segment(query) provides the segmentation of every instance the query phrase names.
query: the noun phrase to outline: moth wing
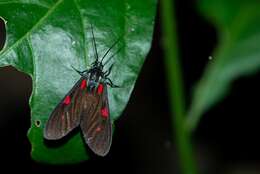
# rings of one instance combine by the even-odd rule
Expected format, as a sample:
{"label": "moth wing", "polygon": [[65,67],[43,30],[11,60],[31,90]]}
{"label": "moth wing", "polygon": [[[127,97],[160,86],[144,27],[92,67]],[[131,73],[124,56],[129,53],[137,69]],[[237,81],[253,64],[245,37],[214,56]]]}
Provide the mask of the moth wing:
{"label": "moth wing", "polygon": [[69,133],[72,130],[79,125],[80,121],[80,117],[82,110],[82,104],[85,103],[81,100],[85,100],[86,91],[86,80],[82,77],[66,95],[56,107],[51,114],[45,126],[44,133],[44,137],[47,139],[54,140],[59,139],[63,137]]}
{"label": "moth wing", "polygon": [[82,117],[80,124],[84,137],[86,144],[88,144],[89,148],[96,154],[100,156],[105,156],[109,151],[112,141],[112,126],[110,116],[108,99],[107,94],[107,87],[106,85],[101,83],[103,91],[101,93],[98,88],[97,92],[91,93],[86,96],[88,100],[83,100],[86,102],[85,105],[85,109],[83,110]]}

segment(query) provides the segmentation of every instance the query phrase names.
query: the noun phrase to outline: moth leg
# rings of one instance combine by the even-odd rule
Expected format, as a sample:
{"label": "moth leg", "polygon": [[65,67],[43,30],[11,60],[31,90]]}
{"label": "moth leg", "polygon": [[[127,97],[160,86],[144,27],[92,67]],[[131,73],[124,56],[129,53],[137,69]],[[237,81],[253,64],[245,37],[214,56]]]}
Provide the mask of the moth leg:
{"label": "moth leg", "polygon": [[104,71],[105,78],[107,78],[110,74],[114,64],[114,62],[105,73]]}
{"label": "moth leg", "polygon": [[119,86],[114,84],[113,83],[111,80],[112,79],[107,78],[106,79],[108,82],[105,83],[108,85],[112,88],[119,88]]}
{"label": "moth leg", "polygon": [[80,71],[75,68],[76,67],[71,66],[76,72],[82,76],[84,76],[84,73],[88,72],[87,73],[90,71],[88,69],[83,71]]}

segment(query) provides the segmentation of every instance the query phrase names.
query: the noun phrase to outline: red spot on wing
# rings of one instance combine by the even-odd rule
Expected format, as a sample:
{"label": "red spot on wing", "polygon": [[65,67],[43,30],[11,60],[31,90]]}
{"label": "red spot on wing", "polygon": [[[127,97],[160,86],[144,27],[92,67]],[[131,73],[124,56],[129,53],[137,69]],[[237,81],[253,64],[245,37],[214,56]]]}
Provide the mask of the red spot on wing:
{"label": "red spot on wing", "polygon": [[66,106],[67,105],[70,104],[71,100],[70,96],[66,96],[66,97],[63,102]]}
{"label": "red spot on wing", "polygon": [[106,119],[108,118],[109,114],[109,112],[107,108],[105,107],[106,108],[102,108],[101,111],[101,116]]}
{"label": "red spot on wing", "polygon": [[61,119],[63,123],[65,119],[65,118],[64,114],[63,113]]}
{"label": "red spot on wing", "polygon": [[97,127],[95,131],[98,132],[100,132],[101,131],[101,127]]}
{"label": "red spot on wing", "polygon": [[82,89],[86,88],[87,84],[86,80],[84,80],[86,79],[82,80],[80,88]]}
{"label": "red spot on wing", "polygon": [[100,94],[102,94],[104,87],[102,84],[99,84],[97,89],[97,93]]}

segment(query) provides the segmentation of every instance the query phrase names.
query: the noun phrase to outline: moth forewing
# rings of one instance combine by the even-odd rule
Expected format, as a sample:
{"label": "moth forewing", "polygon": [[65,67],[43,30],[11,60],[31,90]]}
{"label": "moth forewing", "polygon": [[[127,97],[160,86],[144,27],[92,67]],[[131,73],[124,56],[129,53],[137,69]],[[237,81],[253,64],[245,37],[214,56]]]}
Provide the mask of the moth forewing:
{"label": "moth forewing", "polygon": [[83,89],[86,88],[86,80],[82,77],[65,96],[52,112],[45,126],[44,133],[44,137],[45,139],[54,140],[59,139],[65,136],[76,127],[79,125],[80,121],[80,117],[82,110],[82,105],[86,91]]}

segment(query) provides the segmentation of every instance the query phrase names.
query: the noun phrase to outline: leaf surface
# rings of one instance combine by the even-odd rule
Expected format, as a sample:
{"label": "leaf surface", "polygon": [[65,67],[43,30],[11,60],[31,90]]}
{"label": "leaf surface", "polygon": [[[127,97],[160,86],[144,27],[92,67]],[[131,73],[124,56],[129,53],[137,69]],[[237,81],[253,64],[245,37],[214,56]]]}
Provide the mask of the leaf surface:
{"label": "leaf surface", "polygon": [[[29,138],[32,145],[32,156],[35,160],[48,163],[75,163],[84,160],[88,158],[85,145],[80,133],[75,134],[59,146],[51,147],[47,145],[43,138],[43,128],[50,114],[54,108],[77,81],[81,77],[72,69],[71,65],[79,70],[86,70],[94,60],[90,24],[93,25],[99,56],[102,56],[109,47],[121,36],[123,36],[118,45],[111,51],[110,55],[114,53],[118,48],[122,47],[122,50],[106,65],[114,64],[110,77],[114,83],[120,86],[121,88],[108,89],[111,114],[112,119],[116,120],[123,111],[128,101],[138,75],[151,45],[156,5],[156,0],[94,0],[0,0],[0,16],[7,22],[6,26],[7,30],[7,41],[5,47],[0,53],[0,66],[12,65],[19,70],[31,76],[33,84],[33,91],[30,99],[31,115],[31,127],[28,133]],[[40,121],[40,125],[35,124]]]}

